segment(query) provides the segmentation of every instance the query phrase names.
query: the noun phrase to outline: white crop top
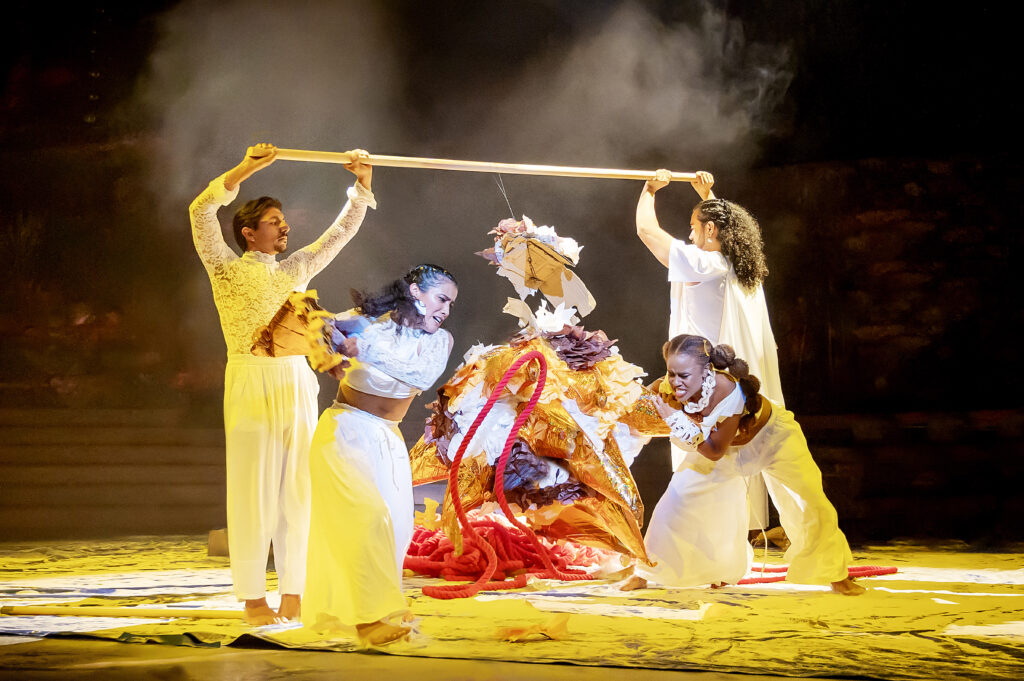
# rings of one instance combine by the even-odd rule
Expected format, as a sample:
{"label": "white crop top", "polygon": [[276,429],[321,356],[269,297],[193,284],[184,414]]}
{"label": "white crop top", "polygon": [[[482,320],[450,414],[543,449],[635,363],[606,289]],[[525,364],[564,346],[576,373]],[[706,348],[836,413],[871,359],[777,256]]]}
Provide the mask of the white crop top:
{"label": "white crop top", "polygon": [[[446,367],[452,343],[450,334],[442,329],[432,334],[396,324],[387,314],[374,320],[356,336],[358,350],[357,357],[350,360],[351,365],[345,372],[343,380],[349,387],[364,393],[391,398],[408,398],[429,388],[439,379]],[[337,316],[341,318],[351,317],[354,312],[350,311]]]}

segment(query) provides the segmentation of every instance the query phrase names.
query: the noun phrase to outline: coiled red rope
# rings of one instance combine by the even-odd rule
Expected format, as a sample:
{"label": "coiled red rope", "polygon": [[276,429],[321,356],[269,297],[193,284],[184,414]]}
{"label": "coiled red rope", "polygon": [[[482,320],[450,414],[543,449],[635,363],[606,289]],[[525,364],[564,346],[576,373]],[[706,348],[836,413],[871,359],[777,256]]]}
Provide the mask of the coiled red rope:
{"label": "coiled red rope", "polygon": [[[473,583],[458,585],[434,585],[422,587],[423,594],[440,599],[448,599],[472,597],[481,590],[502,590],[525,587],[529,573],[544,578],[567,580],[589,579],[589,575],[566,568],[565,560],[556,556],[554,561],[549,549],[545,547],[531,530],[517,520],[508,505],[504,492],[504,470],[517,435],[537,404],[546,382],[547,361],[539,351],[533,350],[520,356],[506,371],[464,437],[452,462],[449,476],[448,487],[458,519],[463,540],[462,556],[447,555],[439,575],[448,579],[466,578],[467,572],[479,568],[481,553],[486,560],[486,566]],[[485,418],[517,371],[533,360],[538,361],[538,377],[531,397],[514,422],[496,466],[495,493],[505,516],[523,535],[518,537],[499,523],[484,520],[471,523],[466,516],[458,490],[458,473],[465,451]],[[437,563],[434,551],[424,557],[424,547],[420,546],[416,556],[406,556],[405,566],[418,572]],[[441,538],[436,535],[422,539],[436,542],[440,551]],[[527,569],[510,580],[505,579],[506,573]],[[538,558],[544,569],[530,569],[527,562],[535,564]]]}

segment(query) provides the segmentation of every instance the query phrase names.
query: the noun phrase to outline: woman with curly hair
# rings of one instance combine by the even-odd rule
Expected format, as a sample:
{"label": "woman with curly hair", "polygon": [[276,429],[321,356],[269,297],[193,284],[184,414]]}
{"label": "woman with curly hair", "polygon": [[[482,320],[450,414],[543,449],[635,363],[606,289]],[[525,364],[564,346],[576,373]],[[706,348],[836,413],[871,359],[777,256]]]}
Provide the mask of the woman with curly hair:
{"label": "woman with curly hair", "polygon": [[427,264],[416,267],[375,294],[352,292],[356,308],[327,320],[335,329],[338,353],[349,358],[330,373],[341,380],[335,402],[321,416],[312,439],[309,461],[312,483],[307,582],[302,611],[302,622],[318,635],[349,634],[353,628],[362,641],[375,646],[402,638],[410,630],[401,623],[408,606],[402,592],[402,563],[413,534],[412,478],[408,453],[398,427],[416,396],[433,385],[445,370],[453,344],[452,335],[441,329],[459,292],[453,275],[441,267]]}
{"label": "woman with curly hair", "polygon": [[803,435],[791,412],[759,393],[760,382],[728,345],[714,345],[701,336],[680,334],[662,347],[667,370],[657,408],[671,430],[672,441],[687,453],[682,469],[675,472],[666,492],[658,502],[644,540],[655,567],[641,568],[619,588],[626,590],[646,587],[647,579],[666,586],[685,587],[737,583],[749,569],[753,552],[746,538],[746,515],[740,512],[745,491],[744,477],[763,471],[791,544],[784,557],[788,563],[787,580],[796,583],[830,585],[835,592],[851,596],[865,591],[850,579],[848,568],[853,559],[845,537],[839,528],[836,511],[823,492],[821,473],[812,458]]}
{"label": "woman with curly hair", "polygon": [[[759,224],[747,210],[736,203],[715,197],[711,190],[715,180],[711,174],[701,170],[692,185],[703,200],[691,212],[689,243],[674,238],[661,228],[655,212],[655,193],[670,182],[670,171],[658,170],[655,178],[646,182],[636,210],[636,225],[638,236],[662,265],[668,268],[671,285],[671,304],[669,339],[683,333],[704,336],[714,344],[728,344],[750,363],[751,368],[762,380],[762,392],[777,404],[784,405],[778,366],[777,348],[770,323],[762,283],[768,273]],[[750,486],[750,529],[764,529],[767,519],[767,497],[764,482],[754,480]],[[677,470],[683,454],[673,446],[673,470]]]}

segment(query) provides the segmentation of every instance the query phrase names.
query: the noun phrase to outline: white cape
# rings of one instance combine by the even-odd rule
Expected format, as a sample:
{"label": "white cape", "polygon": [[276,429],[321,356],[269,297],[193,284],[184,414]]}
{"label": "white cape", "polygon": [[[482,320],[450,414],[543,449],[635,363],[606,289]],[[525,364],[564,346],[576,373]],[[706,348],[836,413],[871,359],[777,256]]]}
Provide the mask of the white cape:
{"label": "white cape", "polygon": [[[778,363],[777,347],[770,324],[763,287],[759,284],[752,292],[742,289],[734,270],[731,266],[724,282],[722,319],[718,337],[708,339],[715,344],[727,344],[733,347],[737,357],[747,360],[751,373],[761,380],[761,394],[778,404],[784,406]],[[680,313],[686,306],[685,298],[688,287],[680,282],[672,285],[672,313],[670,321],[670,338],[682,333],[695,333],[695,329],[674,327],[685,325],[686,316]],[[751,530],[763,525],[767,519],[767,497],[763,481],[749,486],[751,513]],[[673,471],[679,471],[687,467],[685,450],[673,445],[671,449]]]}

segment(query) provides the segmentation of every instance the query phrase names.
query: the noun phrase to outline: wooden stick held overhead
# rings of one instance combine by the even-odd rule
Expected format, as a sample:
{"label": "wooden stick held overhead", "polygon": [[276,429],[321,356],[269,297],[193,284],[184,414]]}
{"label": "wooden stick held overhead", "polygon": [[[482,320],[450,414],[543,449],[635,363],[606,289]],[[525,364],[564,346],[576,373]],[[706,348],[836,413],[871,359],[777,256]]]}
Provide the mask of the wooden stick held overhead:
{"label": "wooden stick held overhead", "polygon": [[[379,155],[371,154],[368,161],[373,166],[446,170],[551,176],[641,180],[644,181],[655,177],[655,170],[637,170],[541,165],[469,161],[415,157]],[[290,149],[279,149],[277,159],[284,160],[342,164],[350,162],[350,157],[346,153]],[[671,172],[672,181],[690,182],[696,180],[696,173]]]}

